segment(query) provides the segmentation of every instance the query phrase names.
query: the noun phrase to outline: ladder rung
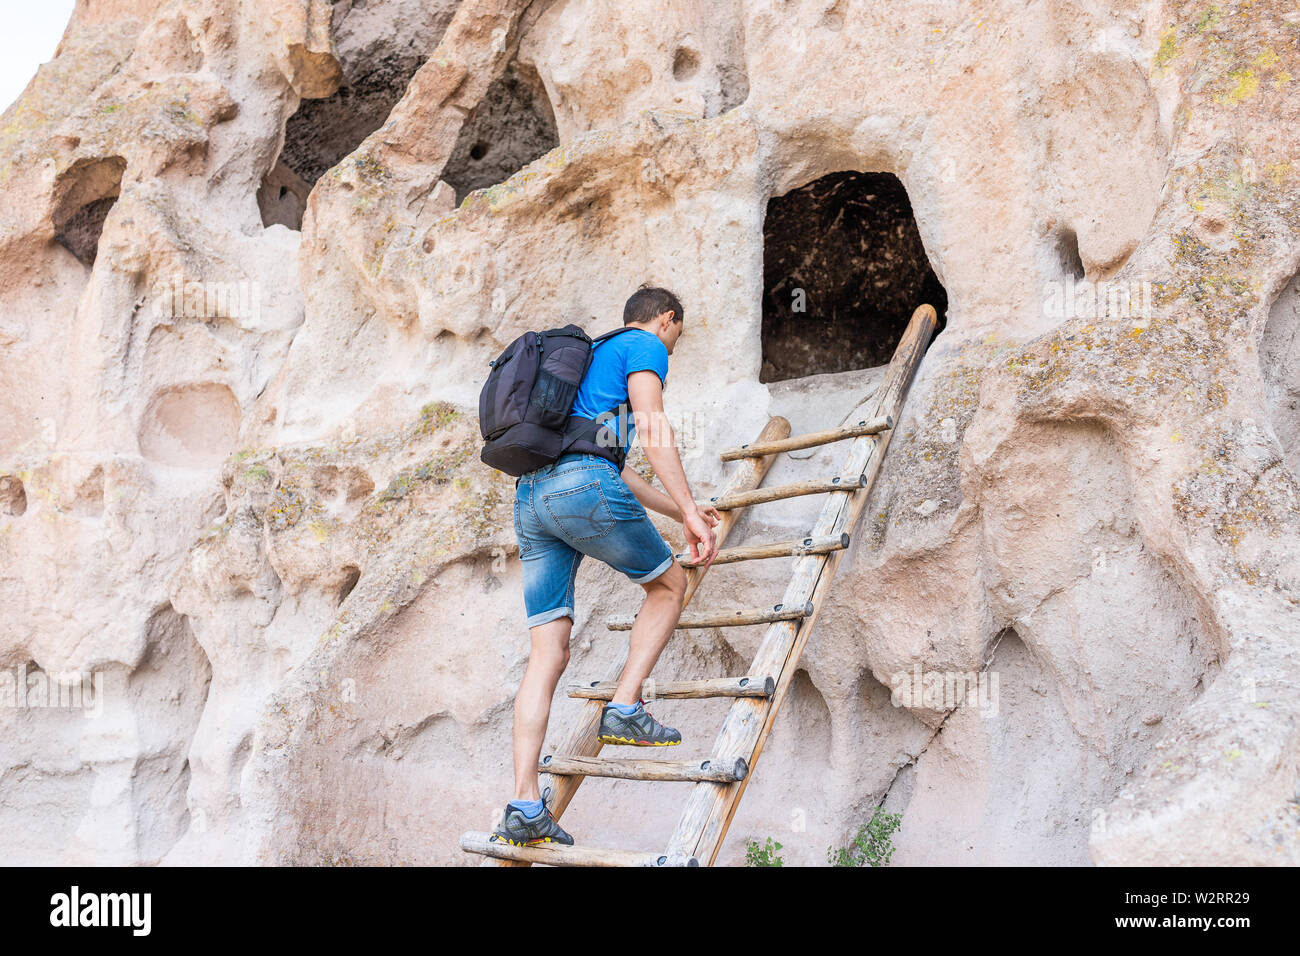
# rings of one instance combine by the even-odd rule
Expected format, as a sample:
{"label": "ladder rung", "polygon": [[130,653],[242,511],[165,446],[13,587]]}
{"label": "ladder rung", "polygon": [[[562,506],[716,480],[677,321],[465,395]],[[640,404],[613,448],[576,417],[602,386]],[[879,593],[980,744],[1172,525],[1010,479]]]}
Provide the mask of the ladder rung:
{"label": "ladder rung", "polygon": [[[759,697],[770,696],[776,687],[773,676],[753,677],[746,676],[737,678],[729,677],[694,680],[666,681],[653,681],[653,693],[647,693],[646,699],[692,699],[730,697]],[[618,687],[618,681],[601,681],[584,684],[578,683],[571,684],[567,690],[568,697],[598,700],[611,700]]]}
{"label": "ladder rung", "polygon": [[[832,535],[802,538],[756,545],[745,545],[721,550],[711,564],[715,565],[733,563],[738,561],[777,557],[823,554],[847,548],[850,538],[849,534],[845,532],[838,535]],[[695,567],[696,563],[689,561],[689,551],[675,556],[679,563],[686,567]]]}
{"label": "ladder rung", "polygon": [[468,832],[462,835],[460,842],[462,850],[500,859],[521,861],[559,866],[643,867],[700,866],[695,857],[671,857],[663,854],[646,851],[602,848],[576,845],[570,846],[554,843],[546,843],[524,847],[514,846],[499,840],[493,834],[484,832]]}
{"label": "ladder rung", "polygon": [[743,780],[747,772],[747,762],[741,757],[718,759],[709,758],[681,761],[629,758],[610,758],[548,754],[539,759],[539,772],[563,776],[571,775],[607,777],[625,779],[659,781],[702,781],[729,783]]}
{"label": "ladder rung", "polygon": [[[810,600],[804,606],[786,608],[783,604],[721,612],[707,612],[683,613],[679,618],[676,629],[693,629],[714,627],[741,626],[787,620],[797,620],[813,614],[813,606]],[[635,620],[635,615],[617,615],[607,618],[607,629],[619,631],[631,629]]]}
{"label": "ladder rung", "polygon": [[721,460],[725,462],[739,459],[764,457],[775,453],[803,449],[850,438],[879,433],[893,428],[893,416],[883,415],[872,419],[861,421],[854,425],[800,435],[773,441],[752,443],[724,450],[721,454]]}
{"label": "ladder rung", "polygon": [[748,491],[729,494],[710,500],[719,511],[725,511],[746,506],[807,495],[840,491],[847,492],[855,492],[866,484],[866,475],[859,475],[857,482],[846,481],[839,477],[813,479],[779,486],[763,487]]}

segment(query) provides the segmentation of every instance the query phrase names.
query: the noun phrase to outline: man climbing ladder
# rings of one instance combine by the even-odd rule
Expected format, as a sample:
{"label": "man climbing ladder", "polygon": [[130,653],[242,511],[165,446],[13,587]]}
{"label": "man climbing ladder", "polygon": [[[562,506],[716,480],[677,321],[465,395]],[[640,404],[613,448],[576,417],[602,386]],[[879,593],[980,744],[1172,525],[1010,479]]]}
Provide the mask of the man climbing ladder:
{"label": "man climbing ladder", "polygon": [[[709,564],[794,557],[789,582],[779,602],[757,607],[687,612],[678,617],[676,628],[766,626],[757,650],[745,673],[690,680],[657,681],[657,698],[732,698],[732,702],[707,757],[684,761],[600,757],[603,702],[615,698],[625,673],[616,666],[603,681],[582,681],[569,686],[569,696],[585,699],[581,714],[556,752],[543,755],[548,809],[562,816],[582,781],[590,776],[656,781],[691,781],[692,785],[674,831],[663,849],[624,849],[540,842],[533,846],[509,845],[498,833],[468,832],[461,836],[461,849],[495,858],[506,867],[532,864],[665,867],[713,865],[740,801],[800,665],[800,661],[878,475],[910,386],[938,322],[934,308],[923,304],[914,311],[882,379],[855,422],[792,436],[788,420],[774,415],[754,442],[721,451],[722,462],[736,462],[722,493],[712,501],[722,516],[713,534],[720,546],[746,508],[803,496],[826,496],[807,533],[793,539],[744,544],[719,551]],[[839,469],[819,477],[776,486],[762,486],[768,467],[780,453],[848,441]],[[690,562],[683,606],[696,595],[708,566]],[[617,614],[605,622],[612,631],[629,629],[634,621]]]}
{"label": "man climbing ladder", "polygon": [[[529,660],[516,697],[513,730],[515,793],[494,833],[509,844],[574,843],[543,804],[538,784],[538,765],[557,682],[567,666],[574,610],[576,571],[584,556],[596,557],[642,586],[647,595],[631,629],[627,662],[611,701],[602,710],[598,738],[603,745],[670,746],[681,743],[681,734],[650,716],[641,699],[642,687],[678,622],[687,585],[686,573],[647,515],[646,507],[682,523],[692,562],[707,566],[717,554],[713,527],[721,518],[715,507],[694,502],[662,403],[670,356],[683,331],[683,309],[677,297],[663,288],[641,287],[626,302],[621,333],[598,341],[573,405],[573,415],[594,419],[614,409],[619,412],[612,442],[576,440],[557,461],[519,477],[513,518],[523,569],[523,590],[531,643]],[[638,430],[645,454],[668,494],[660,493],[624,462]]]}

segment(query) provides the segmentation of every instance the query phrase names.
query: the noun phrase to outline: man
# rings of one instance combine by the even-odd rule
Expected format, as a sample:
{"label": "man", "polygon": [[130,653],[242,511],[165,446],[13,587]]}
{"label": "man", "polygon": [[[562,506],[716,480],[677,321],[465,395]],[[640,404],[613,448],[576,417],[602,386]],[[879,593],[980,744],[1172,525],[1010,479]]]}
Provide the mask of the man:
{"label": "man", "polygon": [[[631,405],[632,424],[619,414],[618,427],[602,433],[603,441],[574,440],[557,462],[521,476],[517,484],[513,516],[523,569],[523,587],[531,644],[529,661],[515,701],[514,734],[515,792],[495,833],[516,846],[542,842],[574,843],[540,800],[537,768],[556,685],[568,662],[577,568],[585,555],[600,559],[641,586],[647,594],[631,630],[628,659],[611,702],[603,707],[598,737],[603,743],[637,746],[669,746],[681,743],[680,733],[659,723],[645,709],[641,689],[678,622],[687,582],[686,573],[645,512],[647,507],[682,523],[692,563],[710,564],[718,552],[713,529],[720,517],[715,507],[694,502],[661,400],[670,356],[684,329],[681,302],[668,290],[643,286],[626,301],[623,331],[595,343],[591,364],[576,394],[572,414],[585,423]],[[622,462],[638,430],[645,454],[668,494],[661,493]]]}

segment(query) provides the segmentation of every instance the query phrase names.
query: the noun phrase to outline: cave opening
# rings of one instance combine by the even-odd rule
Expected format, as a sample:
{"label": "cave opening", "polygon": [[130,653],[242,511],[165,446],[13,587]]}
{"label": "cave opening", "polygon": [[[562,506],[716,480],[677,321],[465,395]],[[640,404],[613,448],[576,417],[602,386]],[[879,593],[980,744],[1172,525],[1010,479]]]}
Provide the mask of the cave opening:
{"label": "cave opening", "polygon": [[553,111],[542,81],[534,69],[515,60],[491,85],[484,97],[465,122],[443,172],[441,178],[453,187],[458,205],[471,191],[501,183],[526,165],[560,145]]}
{"label": "cave opening", "polygon": [[281,224],[295,230],[299,229],[310,191],[320,177],[358,147],[367,136],[382,125],[405,92],[412,78],[424,61],[418,55],[408,54],[382,56],[368,62],[364,68],[348,72],[337,90],[328,97],[304,99],[286,124],[283,148],[277,164],[265,177],[257,197],[264,225]]}
{"label": "cave opening", "polygon": [[[264,226],[281,224],[298,231],[309,195],[318,178],[356,149],[375,130],[385,122],[423,61],[407,57],[388,57],[345,81],[330,97],[304,100],[286,124],[284,145],[277,164],[264,179],[257,197]],[[463,126],[441,177],[453,187],[457,204],[473,190],[500,183],[524,166],[560,144],[550,100],[536,71],[516,60],[495,80]]]}
{"label": "cave opening", "polygon": [[106,218],[119,197],[122,179],[126,169],[126,160],[118,155],[100,158],[80,160],[60,175],[55,185],[52,217],[55,240],[87,267],[93,267]]}
{"label": "cave opening", "polygon": [[914,310],[926,302],[935,308],[939,321],[934,337],[946,326],[947,293],[928,260],[907,193],[897,177],[889,173],[843,171],[830,174],[769,200],[765,218],[760,381],[766,383],[813,375],[876,367],[888,364]]}

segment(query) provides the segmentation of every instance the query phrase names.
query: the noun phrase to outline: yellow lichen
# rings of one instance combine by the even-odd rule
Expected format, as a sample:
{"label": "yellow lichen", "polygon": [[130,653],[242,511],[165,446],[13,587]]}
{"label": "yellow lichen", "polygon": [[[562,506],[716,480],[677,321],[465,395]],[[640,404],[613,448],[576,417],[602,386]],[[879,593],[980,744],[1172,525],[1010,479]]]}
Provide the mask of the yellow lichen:
{"label": "yellow lichen", "polygon": [[1176,31],[1172,26],[1162,32],[1159,46],[1154,59],[1154,67],[1158,70],[1162,70],[1178,55],[1179,45]]}
{"label": "yellow lichen", "polygon": [[1259,89],[1259,79],[1253,70],[1247,68],[1233,71],[1229,73],[1229,78],[1235,81],[1234,86],[1219,97],[1219,101],[1232,105],[1236,105],[1255,95]]}
{"label": "yellow lichen", "polygon": [[1255,57],[1254,62],[1257,67],[1265,70],[1270,69],[1277,65],[1280,60],[1279,55],[1271,48],[1267,48]]}

